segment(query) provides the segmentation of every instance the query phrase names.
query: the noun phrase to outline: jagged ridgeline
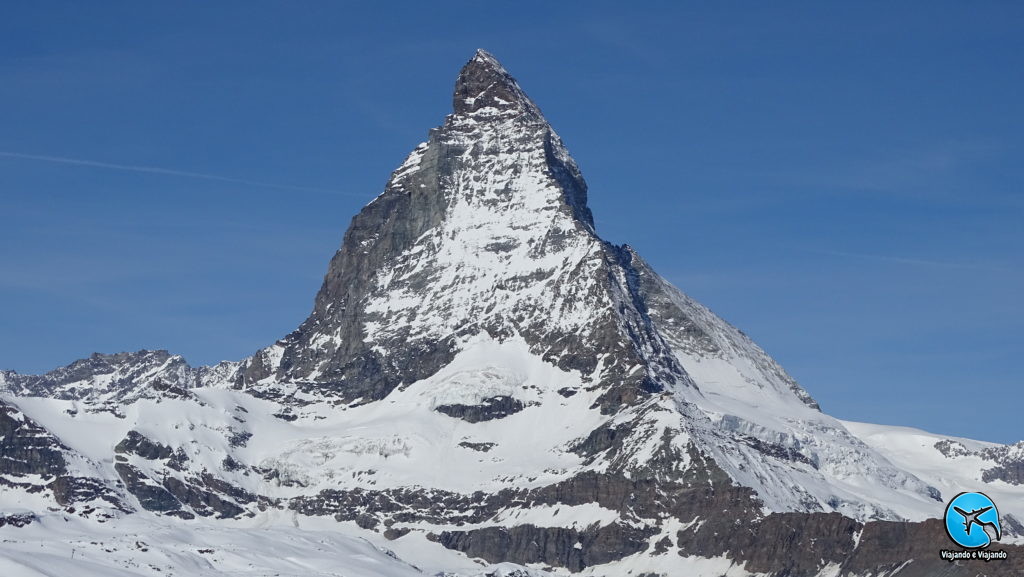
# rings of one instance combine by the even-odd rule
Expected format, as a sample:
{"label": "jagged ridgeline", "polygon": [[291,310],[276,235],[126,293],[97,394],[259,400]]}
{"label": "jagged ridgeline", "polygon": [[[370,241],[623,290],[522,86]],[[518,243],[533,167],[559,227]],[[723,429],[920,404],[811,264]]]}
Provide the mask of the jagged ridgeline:
{"label": "jagged ridgeline", "polygon": [[[452,113],[400,164],[381,193],[354,217],[318,291],[312,313],[295,331],[244,360],[197,368],[164,351],[96,355],[40,376],[0,373],[0,477],[3,532],[31,530],[52,515],[72,515],[87,523],[149,523],[149,528],[278,527],[292,535],[314,528],[347,538],[362,537],[430,573],[627,575],[928,576],[1020,575],[1024,570],[1020,518],[1024,518],[1024,444],[1004,446],[904,429],[842,422],[823,413],[812,397],[747,336],[665,281],[631,248],[600,239],[587,204],[587,184],[559,136],[512,76],[487,52],[478,51],[457,76]],[[946,500],[962,490],[983,490],[1000,503],[1009,560],[981,565],[947,563],[937,554],[948,542],[940,520]]]}

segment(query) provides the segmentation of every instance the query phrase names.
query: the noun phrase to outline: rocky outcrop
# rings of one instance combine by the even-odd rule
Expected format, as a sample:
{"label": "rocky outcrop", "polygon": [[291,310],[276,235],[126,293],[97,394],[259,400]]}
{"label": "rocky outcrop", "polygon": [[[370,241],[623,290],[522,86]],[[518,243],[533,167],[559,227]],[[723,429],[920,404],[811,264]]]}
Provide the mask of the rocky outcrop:
{"label": "rocky outcrop", "polygon": [[[51,490],[57,503],[62,506],[69,507],[78,503],[93,503],[99,501],[105,502],[121,513],[129,513],[130,509],[126,506],[114,490],[106,483],[99,479],[88,477],[65,475],[57,478],[46,486]],[[92,513],[89,507],[84,507],[81,512],[86,516]],[[110,516],[103,513],[98,513],[99,517]]]}
{"label": "rocky outcrop", "polygon": [[160,484],[146,476],[139,468],[123,462],[116,462],[114,467],[128,491],[134,495],[143,509],[155,512],[181,511],[181,503],[167,490]]}
{"label": "rocky outcrop", "polygon": [[9,526],[20,528],[28,525],[38,520],[37,516],[33,513],[9,513],[7,514],[0,514],[0,527]]}
{"label": "rocky outcrop", "polygon": [[982,480],[985,482],[990,482],[998,480],[1014,485],[1020,485],[1024,484],[1024,461],[1014,461],[986,469],[982,473]]}
{"label": "rocky outcrop", "polygon": [[446,404],[435,407],[436,411],[452,417],[461,419],[470,423],[474,423],[502,418],[521,411],[526,407],[520,400],[507,396],[495,396],[482,399],[479,404],[470,405],[460,404]]}
{"label": "rocky outcrop", "polygon": [[17,409],[0,401],[0,474],[21,477],[29,475],[37,475],[46,479],[67,473],[67,464],[63,453],[70,450],[46,430],[28,418]]}
{"label": "rocky outcrop", "polygon": [[[195,513],[202,516],[210,516],[215,515],[221,518],[232,518],[237,517],[245,513],[244,509],[217,492],[205,488],[206,480],[201,480],[202,484],[193,482],[189,483],[175,477],[167,477],[163,483],[164,488],[182,504],[187,506]],[[221,489],[225,489],[248,502],[252,502],[256,500],[255,496],[250,495],[244,491],[224,482],[220,482],[216,486]]]}
{"label": "rocky outcrop", "polygon": [[496,443],[461,441],[458,445],[462,447],[476,451],[483,452],[487,452],[497,445]]}
{"label": "rocky outcrop", "polygon": [[995,466],[982,471],[982,481],[989,482],[999,480],[1014,485],[1024,485],[1024,440],[1014,445],[996,447],[980,451],[978,455],[995,463]]}
{"label": "rocky outcrop", "polygon": [[259,502],[264,507],[271,501],[252,494],[207,472],[200,475],[180,477],[173,474],[163,474],[159,481],[150,477],[138,467],[124,462],[116,462],[114,467],[129,492],[136,497],[141,507],[148,511],[185,518],[192,518],[197,515],[205,517],[232,518],[252,514],[243,506]]}
{"label": "rocky outcrop", "polygon": [[467,532],[447,531],[431,537],[446,547],[460,551],[471,557],[480,558],[493,562],[539,563],[555,567],[563,567],[574,571],[618,560],[646,549],[653,529],[636,527],[617,523],[605,526],[594,525],[583,529],[556,527],[538,527],[531,525],[521,525],[510,527],[488,527]]}
{"label": "rocky outcrop", "polygon": [[175,452],[172,448],[152,441],[137,431],[133,430],[128,432],[127,436],[114,447],[115,453],[129,453],[137,455],[144,459],[153,460],[157,460],[168,459],[174,456]]}
{"label": "rocky outcrop", "polygon": [[1011,445],[991,447],[978,450],[970,450],[958,441],[945,439],[935,443],[934,448],[948,458],[953,459],[970,456],[980,457],[993,465],[982,470],[982,480],[987,483],[995,481],[1001,481],[1014,485],[1024,485],[1024,441]]}
{"label": "rocky outcrop", "polygon": [[33,493],[49,492],[56,504],[71,512],[76,512],[75,504],[91,503],[95,506],[80,509],[88,516],[96,511],[96,503],[103,504],[105,510],[97,513],[98,517],[108,518],[112,516],[110,511],[125,512],[129,511],[114,490],[101,480],[77,474],[69,468],[68,457],[74,452],[53,435],[15,407],[0,400],[0,485]]}

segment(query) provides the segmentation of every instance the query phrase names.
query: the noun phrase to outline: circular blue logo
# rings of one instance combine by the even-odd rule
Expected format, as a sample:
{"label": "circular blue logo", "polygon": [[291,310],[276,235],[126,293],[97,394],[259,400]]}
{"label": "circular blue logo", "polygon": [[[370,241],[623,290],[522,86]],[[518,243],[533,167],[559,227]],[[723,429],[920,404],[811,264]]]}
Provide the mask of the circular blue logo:
{"label": "circular blue logo", "polygon": [[965,549],[980,549],[989,546],[992,541],[999,540],[1001,536],[998,511],[993,501],[983,493],[971,492],[964,492],[956,496],[947,506],[945,513],[945,528],[950,539]]}

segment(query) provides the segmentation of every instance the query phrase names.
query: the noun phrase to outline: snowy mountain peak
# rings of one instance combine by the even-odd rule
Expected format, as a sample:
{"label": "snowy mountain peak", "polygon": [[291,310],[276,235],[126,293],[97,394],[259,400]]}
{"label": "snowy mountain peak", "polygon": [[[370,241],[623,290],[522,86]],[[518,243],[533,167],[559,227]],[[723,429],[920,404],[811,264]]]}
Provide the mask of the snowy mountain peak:
{"label": "snowy mountain peak", "polygon": [[511,114],[520,114],[536,119],[542,118],[540,110],[519,86],[517,82],[498,61],[494,56],[484,50],[480,49],[462,69],[456,82],[453,100],[454,113],[478,116],[494,116]]}
{"label": "snowy mountain peak", "polygon": [[[455,109],[392,173],[383,191],[354,217],[328,268],[311,314],[295,331],[244,360],[196,368],[164,350],[92,356],[40,376],[0,372],[0,526],[38,526],[41,535],[73,516],[117,525],[123,534],[144,521],[152,540],[168,526],[197,528],[277,526],[287,536],[318,528],[357,535],[396,550],[432,574],[535,575],[519,566],[507,572],[477,567],[475,560],[524,564],[587,575],[757,575],[779,577],[878,575],[913,557],[912,575],[931,575],[947,566],[934,552],[937,524],[926,519],[942,515],[944,499],[962,488],[981,487],[998,495],[1006,526],[1021,535],[1024,446],[1005,447],[839,421],[821,411],[811,396],[746,335],[670,284],[630,247],[609,244],[597,235],[587,203],[587,184],[559,137],[507,71],[489,54],[481,50],[463,67],[455,87]],[[895,531],[903,536],[895,553],[886,538]],[[207,545],[193,554],[219,559]]]}
{"label": "snowy mountain peak", "polygon": [[[296,391],[328,395],[350,401],[383,399],[395,388],[431,376],[451,361],[467,342],[482,334],[502,339],[518,335],[553,362],[595,376],[602,351],[598,343],[633,338],[623,333],[608,284],[612,271],[617,254],[594,234],[592,214],[587,207],[587,186],[577,166],[558,137],[508,72],[490,55],[481,51],[463,68],[456,83],[456,110],[419,145],[392,174],[383,192],[354,218],[330,264],[312,314],[295,332],[248,360],[240,373],[242,385],[278,398]],[[622,364],[613,371],[633,371],[635,381],[644,373]],[[634,351],[633,345],[622,343],[623,350]]]}
{"label": "snowy mountain peak", "polygon": [[[514,423],[520,414],[535,418],[571,396],[576,404],[567,427],[547,436],[558,441],[543,452],[630,475],[646,470],[653,455],[673,455],[656,475],[678,474],[697,446],[735,484],[753,489],[765,511],[837,511],[859,518],[905,518],[935,502],[935,490],[912,475],[898,470],[819,409],[813,398],[749,338],[665,281],[631,249],[606,243],[594,232],[584,179],[563,143],[508,72],[489,54],[479,51],[462,70],[456,85],[456,110],[394,171],[384,191],[355,217],[330,265],[312,314],[296,331],[242,363],[239,386],[253,394],[299,407],[324,401],[358,407],[416,397],[417,412],[436,412],[473,423],[486,419]],[[523,480],[509,475],[497,487]],[[557,369],[559,376],[530,376]]]}

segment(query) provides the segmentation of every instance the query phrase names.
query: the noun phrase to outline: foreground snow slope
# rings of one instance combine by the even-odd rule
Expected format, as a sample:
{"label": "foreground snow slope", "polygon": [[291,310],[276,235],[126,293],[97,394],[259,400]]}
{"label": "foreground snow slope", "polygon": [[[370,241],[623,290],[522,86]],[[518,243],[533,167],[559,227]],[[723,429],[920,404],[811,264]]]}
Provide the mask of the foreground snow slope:
{"label": "foreground snow slope", "polygon": [[60,515],[50,515],[24,528],[0,527],[0,574],[9,577],[54,577],[171,576],[275,575],[283,577],[329,576],[404,577],[423,576],[422,571],[363,539],[334,531],[301,530],[289,527],[246,528],[205,524],[168,523],[143,516],[134,516],[104,525]]}

